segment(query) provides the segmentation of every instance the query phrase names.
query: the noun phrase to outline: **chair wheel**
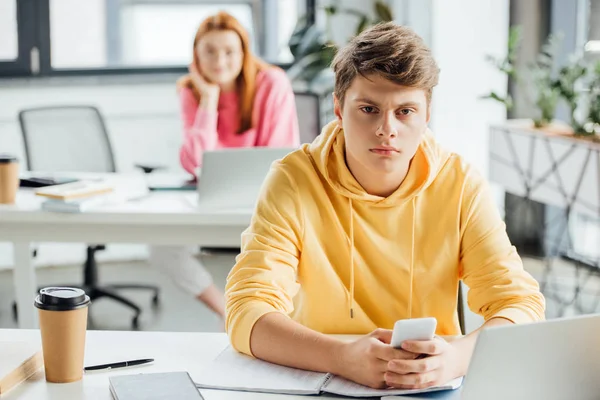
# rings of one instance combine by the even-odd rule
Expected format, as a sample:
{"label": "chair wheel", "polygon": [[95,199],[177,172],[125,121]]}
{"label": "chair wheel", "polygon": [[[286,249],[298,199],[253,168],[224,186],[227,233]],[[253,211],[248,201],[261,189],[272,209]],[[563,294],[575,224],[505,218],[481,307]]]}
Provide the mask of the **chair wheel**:
{"label": "chair wheel", "polygon": [[158,293],[154,293],[156,294],[152,297],[152,304],[155,308],[156,307],[159,305],[159,297]]}
{"label": "chair wheel", "polygon": [[132,328],[135,330],[139,329],[139,317],[137,314],[136,316],[132,318]]}
{"label": "chair wheel", "polygon": [[13,319],[16,321],[18,320],[18,310],[17,303],[13,301],[12,306]]}

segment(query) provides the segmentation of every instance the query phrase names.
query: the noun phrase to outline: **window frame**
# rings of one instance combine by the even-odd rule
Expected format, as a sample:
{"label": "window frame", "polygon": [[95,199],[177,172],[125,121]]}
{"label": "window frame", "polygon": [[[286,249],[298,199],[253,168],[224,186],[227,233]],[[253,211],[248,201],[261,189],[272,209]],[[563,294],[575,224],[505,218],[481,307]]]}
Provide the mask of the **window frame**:
{"label": "window frame", "polygon": [[34,0],[16,0],[17,26],[17,46],[18,48],[16,60],[4,60],[0,61],[0,75],[9,74],[15,76],[26,76],[33,69],[31,63],[31,52],[34,47],[37,35],[37,30],[34,22],[36,17],[36,9]]}
{"label": "window frame", "polygon": [[[18,56],[15,61],[0,61],[0,78],[21,77],[97,76],[123,75],[160,74],[178,74],[187,72],[187,66],[124,67],[82,68],[62,69],[53,68],[51,64],[50,17],[50,0],[17,0],[17,16]],[[272,9],[279,0],[220,0],[219,4],[245,2],[253,6],[253,20],[257,22],[255,33],[258,39],[257,43],[261,55],[271,35],[270,30],[275,25],[271,23],[276,16]],[[216,1],[202,0],[107,0],[107,24],[115,22],[109,18],[118,18],[119,6],[123,4],[131,5],[140,4],[183,4],[214,3]],[[118,55],[119,38],[117,29],[107,30],[107,51],[109,59]],[[302,7],[306,12],[308,20],[315,23],[316,0],[304,0]],[[275,62],[273,63],[283,68],[288,68],[289,64]],[[267,57],[267,62],[274,62]]]}

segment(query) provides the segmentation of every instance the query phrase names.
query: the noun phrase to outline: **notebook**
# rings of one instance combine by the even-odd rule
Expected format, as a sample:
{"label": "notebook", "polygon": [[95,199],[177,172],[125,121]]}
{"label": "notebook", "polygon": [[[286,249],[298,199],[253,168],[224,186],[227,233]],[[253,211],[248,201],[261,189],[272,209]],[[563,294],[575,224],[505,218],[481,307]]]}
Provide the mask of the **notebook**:
{"label": "notebook", "polygon": [[199,388],[298,395],[316,395],[327,393],[350,397],[375,397],[404,395],[456,389],[462,385],[462,377],[443,385],[425,389],[411,390],[389,389],[378,390],[363,386],[331,374],[306,371],[277,365],[253,358],[239,353],[229,346],[199,376],[195,383]]}
{"label": "notebook", "polygon": [[5,393],[30,377],[43,367],[43,359],[41,347],[32,343],[24,342],[0,341],[0,396]]}
{"label": "notebook", "polygon": [[82,180],[79,181],[57,185],[44,187],[36,190],[35,193],[38,196],[42,196],[53,199],[64,200],[70,200],[90,197],[96,195],[108,193],[113,191],[113,186],[111,183],[101,180]]}
{"label": "notebook", "polygon": [[172,399],[185,400],[195,400],[204,399],[187,372],[168,372],[166,373],[151,373],[127,375],[122,375],[109,377],[111,396],[116,400],[168,400]]}
{"label": "notebook", "polygon": [[41,203],[41,209],[45,211],[73,213],[77,213],[84,212],[109,203],[116,198],[109,193],[107,194],[102,194],[85,198],[78,198],[71,200],[59,200],[51,198]]}

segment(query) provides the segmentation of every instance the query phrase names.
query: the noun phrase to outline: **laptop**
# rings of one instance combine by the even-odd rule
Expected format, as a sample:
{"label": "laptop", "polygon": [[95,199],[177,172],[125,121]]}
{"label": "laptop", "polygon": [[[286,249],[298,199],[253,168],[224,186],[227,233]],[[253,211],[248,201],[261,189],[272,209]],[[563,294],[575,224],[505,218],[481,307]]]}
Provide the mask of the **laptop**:
{"label": "laptop", "polygon": [[600,314],[555,319],[537,323],[489,328],[480,333],[469,368],[461,389],[424,396],[410,396],[405,399],[484,400],[519,400],[523,399],[564,400],[568,399],[587,400],[600,399]]}
{"label": "laptop", "polygon": [[283,158],[296,148],[277,148],[254,147],[250,148],[232,148],[204,152],[202,166],[199,175],[197,188],[198,200],[198,207],[203,210],[253,209],[255,205],[263,182],[273,162]]}

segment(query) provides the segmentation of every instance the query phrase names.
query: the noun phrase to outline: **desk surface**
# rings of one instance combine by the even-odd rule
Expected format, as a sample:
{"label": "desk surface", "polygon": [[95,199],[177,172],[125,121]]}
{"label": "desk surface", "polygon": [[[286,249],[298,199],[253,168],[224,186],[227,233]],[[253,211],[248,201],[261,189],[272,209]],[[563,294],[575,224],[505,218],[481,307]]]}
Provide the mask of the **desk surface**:
{"label": "desk surface", "polygon": [[18,191],[16,205],[0,205],[0,223],[36,223],[40,222],[58,224],[107,224],[150,225],[171,224],[184,225],[207,224],[230,225],[249,224],[253,209],[202,210],[197,207],[196,192],[182,191],[167,191],[149,192],[144,175],[136,174],[81,174],[82,178],[88,177],[93,178],[101,177],[113,183],[115,188],[115,200],[109,203],[85,212],[72,214],[49,212],[41,210],[40,205],[45,199],[34,194],[34,189],[22,189]]}
{"label": "desk surface", "polygon": [[[148,365],[114,370],[106,372],[86,373],[81,381],[67,384],[55,384],[47,383],[42,369],[31,378],[2,396],[2,400],[28,399],[45,400],[70,400],[87,399],[110,400],[109,376],[143,373],[187,371],[193,379],[229,344],[225,334],[213,333],[179,332],[92,331],[88,331],[86,340],[85,365],[91,365],[137,358],[155,358],[155,363]],[[210,390],[204,390],[200,391],[206,400],[256,400],[260,399],[277,400],[306,400],[307,396],[294,396]],[[40,342],[39,330],[0,330],[0,340]],[[403,399],[422,398],[424,397],[400,397]],[[438,395],[429,398],[449,398],[446,396],[442,397]]]}

